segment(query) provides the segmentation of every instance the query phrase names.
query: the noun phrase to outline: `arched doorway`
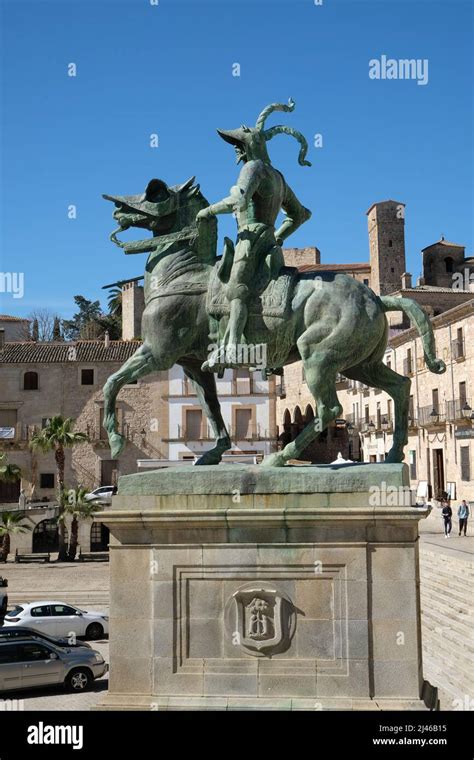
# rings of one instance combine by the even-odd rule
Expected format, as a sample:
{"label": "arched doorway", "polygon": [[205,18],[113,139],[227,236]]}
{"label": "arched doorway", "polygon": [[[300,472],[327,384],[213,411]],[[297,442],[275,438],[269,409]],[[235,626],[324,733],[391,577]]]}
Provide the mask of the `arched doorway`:
{"label": "arched doorway", "polygon": [[[37,524],[33,530],[32,547],[33,553],[38,552],[57,552],[59,548],[59,537],[58,524],[56,519],[46,519]],[[68,533],[65,527],[65,540],[68,541]]]}
{"label": "arched doorway", "polygon": [[99,521],[94,521],[91,526],[90,541],[90,551],[109,551],[109,535],[110,533],[109,528]]}

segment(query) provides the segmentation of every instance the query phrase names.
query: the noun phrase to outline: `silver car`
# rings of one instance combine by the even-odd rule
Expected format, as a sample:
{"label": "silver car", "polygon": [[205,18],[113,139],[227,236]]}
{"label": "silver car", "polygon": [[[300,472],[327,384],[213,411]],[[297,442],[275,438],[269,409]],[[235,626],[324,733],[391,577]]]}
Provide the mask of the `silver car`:
{"label": "silver car", "polygon": [[82,648],[62,648],[48,642],[24,638],[22,639],[0,641],[0,691],[26,689],[61,684],[74,692],[81,692],[87,689],[95,679],[102,677],[109,669],[100,653],[92,649]]}

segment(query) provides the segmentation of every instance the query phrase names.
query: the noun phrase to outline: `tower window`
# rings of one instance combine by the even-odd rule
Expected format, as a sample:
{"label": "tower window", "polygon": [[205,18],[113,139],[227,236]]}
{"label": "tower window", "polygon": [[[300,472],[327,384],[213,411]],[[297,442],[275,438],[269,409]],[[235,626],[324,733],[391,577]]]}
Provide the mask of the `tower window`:
{"label": "tower window", "polygon": [[390,241],[389,239],[388,243],[388,247],[392,247],[393,244],[391,239]]}
{"label": "tower window", "polygon": [[93,385],[94,383],[94,370],[92,369],[82,369],[81,372],[81,385]]}
{"label": "tower window", "polygon": [[393,272],[395,271],[393,267],[391,267],[391,273],[395,273]]}
{"label": "tower window", "polygon": [[454,265],[453,259],[451,257],[447,257],[445,260],[446,273],[453,273]]}
{"label": "tower window", "polygon": [[38,390],[38,373],[33,371],[29,371],[24,374],[24,390]]}

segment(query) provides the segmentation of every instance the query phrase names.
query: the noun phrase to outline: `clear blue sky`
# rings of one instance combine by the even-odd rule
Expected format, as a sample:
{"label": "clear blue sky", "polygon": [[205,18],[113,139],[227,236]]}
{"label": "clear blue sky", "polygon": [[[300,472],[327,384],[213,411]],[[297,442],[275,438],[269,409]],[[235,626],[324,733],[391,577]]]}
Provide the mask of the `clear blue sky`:
{"label": "clear blue sky", "polygon": [[[21,315],[44,305],[68,318],[74,310],[74,294],[106,300],[101,285],[143,273],[144,256],[126,256],[107,239],[113,227],[112,205],[101,199],[101,192],[124,194],[141,192],[153,176],[175,185],[194,173],[211,203],[225,196],[237,177],[233,150],[216,135],[215,127],[232,128],[252,123],[265,104],[294,97],[296,108],[292,114],[275,114],[267,124],[291,123],[308,137],[311,169],[297,165],[298,144],[286,136],[277,136],[269,145],[272,162],[281,169],[303,203],[314,211],[312,219],[287,242],[292,246],[318,245],[325,263],[369,260],[365,212],[372,202],[389,198],[405,202],[408,269],[416,276],[420,271],[420,250],[443,235],[472,249],[472,2],[455,1],[377,0],[373,2],[326,0],[318,7],[313,0],[220,0],[216,2],[161,0],[156,7],[147,0],[21,0],[0,0],[3,14],[1,105],[3,111],[0,270],[25,272],[25,298],[0,293],[0,312]],[[429,83],[424,87],[413,81],[370,80],[368,61],[384,54],[392,58],[429,59]],[[234,233],[232,217],[220,223],[220,235]],[[159,149],[149,147],[150,133],[159,133]],[[69,203],[77,206],[77,220],[66,217]],[[314,134],[323,134],[323,148],[312,147]],[[77,77],[67,77],[67,65],[77,64]],[[232,63],[241,65],[241,77],[232,77]]]}

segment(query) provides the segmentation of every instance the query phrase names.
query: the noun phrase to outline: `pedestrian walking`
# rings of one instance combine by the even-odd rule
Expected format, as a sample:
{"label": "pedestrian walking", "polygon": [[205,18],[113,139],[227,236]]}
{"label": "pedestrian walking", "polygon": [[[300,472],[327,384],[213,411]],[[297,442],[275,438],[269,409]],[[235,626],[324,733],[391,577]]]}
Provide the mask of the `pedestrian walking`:
{"label": "pedestrian walking", "polygon": [[452,510],[447,501],[443,500],[442,505],[442,515],[444,523],[444,528],[445,538],[449,538],[451,533],[452,525]]}
{"label": "pedestrian walking", "polygon": [[457,513],[459,524],[459,537],[463,533],[464,536],[466,536],[467,526],[469,515],[469,508],[468,504],[466,500],[462,500],[462,502],[458,509]]}

